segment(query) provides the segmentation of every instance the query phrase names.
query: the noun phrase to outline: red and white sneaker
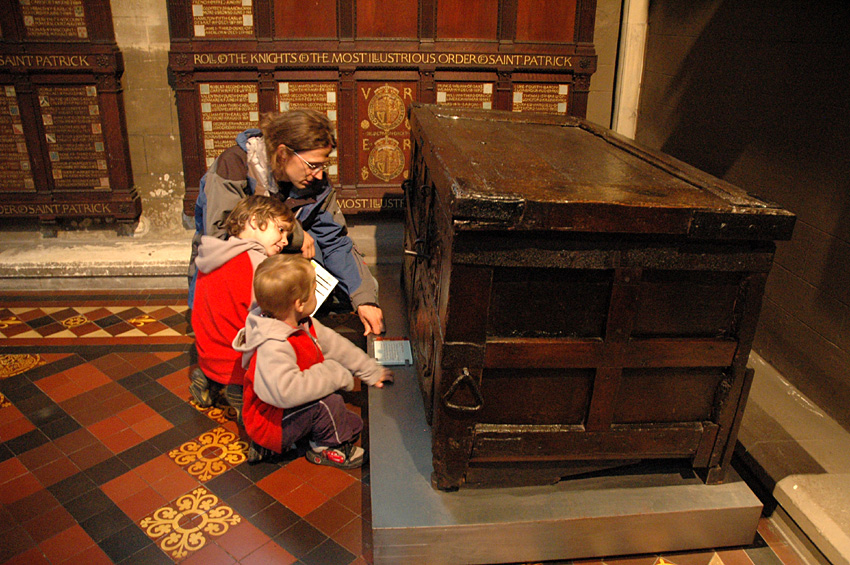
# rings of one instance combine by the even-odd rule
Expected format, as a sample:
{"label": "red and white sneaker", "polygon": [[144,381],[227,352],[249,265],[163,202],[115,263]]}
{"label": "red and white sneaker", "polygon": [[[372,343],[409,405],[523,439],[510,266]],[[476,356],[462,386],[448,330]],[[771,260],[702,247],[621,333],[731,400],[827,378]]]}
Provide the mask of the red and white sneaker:
{"label": "red and white sneaker", "polygon": [[311,444],[311,448],[305,455],[306,459],[312,463],[319,465],[325,465],[345,469],[356,468],[362,466],[366,458],[364,449],[350,442],[334,447],[329,447],[315,446]]}

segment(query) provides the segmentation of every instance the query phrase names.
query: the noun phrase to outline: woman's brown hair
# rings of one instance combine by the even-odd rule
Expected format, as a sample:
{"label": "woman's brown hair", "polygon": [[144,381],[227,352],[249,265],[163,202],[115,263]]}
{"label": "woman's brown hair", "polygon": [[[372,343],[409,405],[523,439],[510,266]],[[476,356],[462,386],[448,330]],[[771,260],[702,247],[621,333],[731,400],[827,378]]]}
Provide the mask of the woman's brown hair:
{"label": "woman's brown hair", "polygon": [[296,109],[281,113],[268,113],[263,116],[260,125],[267,153],[271,161],[271,165],[276,177],[283,170],[283,164],[279,162],[280,158],[278,148],[282,145],[295,152],[303,152],[327,147],[336,148],[336,138],[332,124],[326,115],[312,109]]}

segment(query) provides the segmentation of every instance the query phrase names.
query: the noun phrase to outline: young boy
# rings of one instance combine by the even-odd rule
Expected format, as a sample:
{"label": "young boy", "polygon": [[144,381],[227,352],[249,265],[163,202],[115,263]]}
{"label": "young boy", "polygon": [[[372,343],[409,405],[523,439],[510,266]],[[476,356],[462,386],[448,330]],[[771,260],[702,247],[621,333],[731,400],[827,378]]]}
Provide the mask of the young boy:
{"label": "young boy", "polygon": [[244,371],[241,365],[241,354],[232,349],[231,344],[238,331],[243,327],[249,310],[254,306],[253,286],[254,272],[259,264],[269,256],[276,255],[286,246],[295,221],[292,211],[280,200],[264,196],[252,195],[240,201],[229,215],[225,225],[230,238],[225,240],[203,236],[196,261],[199,273],[196,289],[193,318],[199,367],[190,374],[190,391],[193,399],[201,408],[214,405],[216,395],[223,389],[226,400],[236,411],[238,424],[242,424],[242,394]]}
{"label": "young boy", "polygon": [[249,464],[271,456],[272,452],[281,453],[298,440],[309,438],[310,448],[305,457],[312,463],[343,468],[359,467],[365,461],[363,448],[354,445],[363,427],[360,417],[346,408],[338,390],[352,390],[355,376],[367,384],[380,388],[392,380],[392,374],[348,340],[309,316],[316,307],[316,287],[315,272],[309,261],[299,256],[275,256],[263,261],[254,275],[254,289],[258,307],[249,313],[245,325],[233,341],[233,348],[243,353],[243,366],[247,367],[243,418],[246,431],[252,441],[248,456]]}

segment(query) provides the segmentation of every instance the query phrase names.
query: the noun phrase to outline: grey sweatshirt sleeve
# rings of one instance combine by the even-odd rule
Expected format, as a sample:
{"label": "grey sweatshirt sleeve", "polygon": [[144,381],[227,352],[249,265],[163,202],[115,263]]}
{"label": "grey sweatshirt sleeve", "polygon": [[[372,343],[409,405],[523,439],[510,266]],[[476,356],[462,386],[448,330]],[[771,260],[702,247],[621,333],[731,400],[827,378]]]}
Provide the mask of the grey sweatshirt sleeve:
{"label": "grey sweatshirt sleeve", "polygon": [[332,359],[338,362],[355,376],[368,385],[373,385],[379,381],[384,369],[371,357],[347,339],[343,337],[335,331],[325,326],[317,320],[313,319],[313,324],[316,329],[317,339],[321,347],[326,360]]}
{"label": "grey sweatshirt sleeve", "polygon": [[352,373],[335,360],[326,358],[324,362],[316,364],[304,371],[300,370],[297,364],[295,350],[288,341],[268,340],[259,347],[256,353],[257,359],[254,380],[254,391],[260,399],[268,404],[283,408],[291,408],[320,399],[340,389],[350,390],[354,387]]}

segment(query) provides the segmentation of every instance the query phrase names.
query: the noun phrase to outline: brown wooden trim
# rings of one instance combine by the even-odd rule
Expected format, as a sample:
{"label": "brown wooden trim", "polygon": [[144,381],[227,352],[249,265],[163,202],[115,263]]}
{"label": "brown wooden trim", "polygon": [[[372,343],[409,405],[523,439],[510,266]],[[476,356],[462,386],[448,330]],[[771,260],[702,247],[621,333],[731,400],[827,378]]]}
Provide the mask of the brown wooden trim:
{"label": "brown wooden trim", "polygon": [[[586,430],[582,427],[552,426],[521,426],[476,424],[475,429],[475,439],[470,462],[583,460],[653,458],[672,458],[691,457],[697,452],[704,433],[704,425],[696,423],[687,425],[617,425],[608,430],[596,432]],[[550,455],[540,456],[541,452]]]}
{"label": "brown wooden trim", "polygon": [[708,338],[656,338],[633,340],[624,345],[619,344],[611,345],[598,339],[546,338],[491,338],[486,341],[485,368],[521,368],[532,366],[543,368],[591,368],[603,366],[629,368],[658,367],[720,367],[730,365],[737,348],[737,341]]}

